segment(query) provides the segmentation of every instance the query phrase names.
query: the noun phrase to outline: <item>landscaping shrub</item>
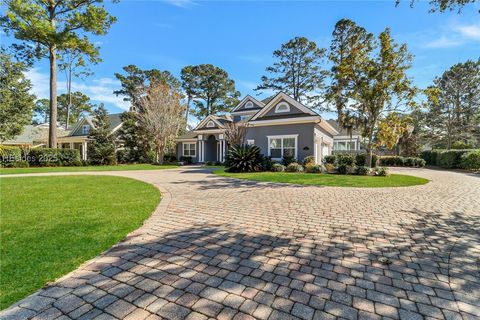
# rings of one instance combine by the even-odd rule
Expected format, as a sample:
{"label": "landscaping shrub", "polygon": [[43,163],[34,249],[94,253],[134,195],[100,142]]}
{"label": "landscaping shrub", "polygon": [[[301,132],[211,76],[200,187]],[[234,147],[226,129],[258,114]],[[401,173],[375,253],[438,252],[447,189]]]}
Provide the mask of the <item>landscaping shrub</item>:
{"label": "landscaping shrub", "polygon": [[172,154],[167,154],[165,155],[164,155],[163,159],[164,163],[175,163],[177,162],[177,158],[176,155]]}
{"label": "landscaping shrub", "polygon": [[296,160],[293,156],[284,156],[282,159],[282,163],[284,166],[288,166],[290,164],[297,161]]}
{"label": "landscaping shrub", "polygon": [[223,164],[223,163],[219,161],[215,161],[214,165],[217,166],[222,166]]}
{"label": "landscaping shrub", "polygon": [[272,166],[273,168],[274,163],[271,158],[272,157],[263,157],[263,160],[261,166],[263,171],[272,171]]}
{"label": "landscaping shrub", "polygon": [[452,168],[460,168],[461,166],[461,162],[462,156],[466,153],[467,153],[473,150],[445,150],[438,152],[438,153],[436,157],[436,165],[445,168],[449,169]]}
{"label": "landscaping shrub", "polygon": [[31,166],[81,166],[80,154],[79,150],[75,149],[69,149],[47,148],[37,148],[33,149],[30,149],[24,156]]}
{"label": "landscaping shrub", "polygon": [[330,164],[334,165],[336,161],[336,156],[334,155],[328,155],[324,157],[323,162],[326,164]]}
{"label": "landscaping shrub", "polygon": [[11,166],[12,163],[15,162],[21,161],[22,157],[22,153],[20,148],[18,147],[6,146],[0,146],[0,165],[3,166]]}
{"label": "landscaping shrub", "polygon": [[449,169],[456,168],[464,168],[462,164],[462,159],[463,155],[472,152],[476,152],[480,151],[479,149],[474,149],[452,150],[442,150],[438,149],[436,150],[425,151],[421,153],[421,157],[425,160],[427,165],[431,165],[438,166]]}
{"label": "landscaping shrub", "polygon": [[263,156],[260,152],[260,148],[256,146],[252,145],[238,145],[231,148],[228,152],[225,163],[226,168],[225,171],[230,172],[251,172],[260,171],[262,168],[262,164],[264,160]]}
{"label": "landscaping shrub", "polygon": [[204,164],[204,165],[209,166],[213,166],[214,164],[214,162],[212,161],[206,161]]}
{"label": "landscaping shrub", "polygon": [[315,164],[316,163],[308,163],[304,166],[305,168],[305,172],[310,173],[320,173],[325,171],[325,169],[323,166]]}
{"label": "landscaping shrub", "polygon": [[369,175],[371,173],[371,169],[369,167],[365,166],[360,166],[356,167],[356,172],[354,172],[358,175]]}
{"label": "landscaping shrub", "polygon": [[192,164],[193,162],[193,158],[189,156],[181,156],[180,159],[180,161],[186,164]]}
{"label": "landscaping shrub", "polygon": [[[366,153],[359,153],[355,155],[355,164],[358,166],[366,166]],[[377,155],[373,154],[372,153],[372,158],[371,167],[375,167],[378,160],[378,159]]]}
{"label": "landscaping shrub", "polygon": [[381,166],[396,166],[403,167],[401,166],[412,167],[424,167],[426,163],[422,158],[411,157],[391,156],[381,156],[383,157],[379,157],[378,164]]}
{"label": "landscaping shrub", "polygon": [[281,172],[285,171],[286,167],[283,165],[279,163],[273,163],[271,171],[276,172]]}
{"label": "landscaping shrub", "polygon": [[336,162],[337,166],[340,165],[344,165],[351,166],[355,165],[355,155],[351,154],[337,154],[336,157]]}
{"label": "landscaping shrub", "polygon": [[471,151],[466,153],[462,155],[461,160],[460,166],[464,169],[471,170],[480,170],[480,150],[474,150],[476,151]]}
{"label": "landscaping shrub", "polygon": [[348,169],[346,164],[340,164],[342,165],[338,165],[336,168],[337,173],[342,174],[347,174]]}
{"label": "landscaping shrub", "polygon": [[297,162],[293,162],[286,166],[286,171],[289,172],[302,172],[304,171],[303,166],[297,163]]}
{"label": "landscaping shrub", "polygon": [[303,163],[303,165],[311,164],[315,164],[316,160],[315,162],[315,157],[312,155],[305,157]]}
{"label": "landscaping shrub", "polygon": [[374,169],[374,174],[377,176],[388,176],[389,174],[389,172],[387,168],[383,167],[377,167],[375,168]]}
{"label": "landscaping shrub", "polygon": [[335,168],[334,164],[330,163],[325,163],[324,168],[325,166],[325,170],[329,173],[334,173],[336,172],[336,168]]}

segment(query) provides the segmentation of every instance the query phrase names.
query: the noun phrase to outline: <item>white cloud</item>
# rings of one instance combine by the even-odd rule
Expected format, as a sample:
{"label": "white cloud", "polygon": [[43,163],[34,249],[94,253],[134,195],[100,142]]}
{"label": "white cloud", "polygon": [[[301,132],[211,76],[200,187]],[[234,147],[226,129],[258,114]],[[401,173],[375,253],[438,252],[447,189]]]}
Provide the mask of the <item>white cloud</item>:
{"label": "white cloud", "polygon": [[182,8],[187,8],[196,5],[196,2],[195,2],[191,0],[164,0],[165,2],[174,6],[176,6]]}
{"label": "white cloud", "polygon": [[[112,106],[124,110],[129,110],[129,103],[124,101],[122,97],[118,97],[112,92],[120,87],[120,84],[118,80],[110,78],[100,78],[98,79],[88,79],[82,82],[74,81],[72,84],[72,91],[79,91],[90,97],[94,102],[103,103],[108,106]],[[26,72],[26,77],[30,79],[32,83],[32,92],[39,98],[49,98],[49,75],[41,72],[36,67]],[[59,95],[66,92],[66,81],[57,81],[57,91]]]}
{"label": "white cloud", "polygon": [[480,24],[471,24],[473,25],[456,26],[456,31],[466,38],[467,38],[475,40],[480,40]]}
{"label": "white cloud", "polygon": [[480,24],[460,24],[457,22],[452,22],[447,25],[435,39],[429,41],[425,41],[422,46],[426,48],[448,48],[457,47],[473,42],[480,41]]}
{"label": "white cloud", "polygon": [[449,38],[445,36],[441,36],[441,37],[432,41],[428,42],[424,45],[424,47],[429,48],[449,48],[458,46],[463,44],[463,41],[459,39]]}

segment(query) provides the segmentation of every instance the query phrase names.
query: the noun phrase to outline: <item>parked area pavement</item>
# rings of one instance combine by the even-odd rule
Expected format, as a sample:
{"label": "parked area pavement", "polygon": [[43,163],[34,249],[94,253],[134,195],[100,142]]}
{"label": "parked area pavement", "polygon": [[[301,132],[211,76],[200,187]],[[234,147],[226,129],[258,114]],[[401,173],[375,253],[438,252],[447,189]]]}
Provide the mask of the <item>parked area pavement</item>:
{"label": "parked area pavement", "polygon": [[162,203],[143,226],[107,252],[1,313],[1,319],[182,319],[352,319],[480,319],[480,177],[463,173],[424,169],[394,169],[398,172],[429,178],[432,182],[421,186],[398,188],[346,188],[288,185],[240,181],[216,176],[199,167],[183,167],[173,170],[90,173],[130,177],[156,184],[162,191]]}

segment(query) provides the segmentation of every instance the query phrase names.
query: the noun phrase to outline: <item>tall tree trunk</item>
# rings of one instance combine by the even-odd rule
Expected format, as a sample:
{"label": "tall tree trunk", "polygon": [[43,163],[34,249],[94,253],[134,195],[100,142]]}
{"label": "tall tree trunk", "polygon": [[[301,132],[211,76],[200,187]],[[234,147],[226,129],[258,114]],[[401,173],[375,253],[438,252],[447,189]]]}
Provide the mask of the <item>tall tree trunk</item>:
{"label": "tall tree trunk", "polygon": [[51,46],[49,51],[50,73],[50,109],[49,130],[49,134],[48,147],[53,148],[57,148],[57,90],[56,67],[56,45]]}
{"label": "tall tree trunk", "polygon": [[189,111],[191,100],[191,96],[189,95],[188,94],[187,103],[185,115],[186,122],[185,124],[186,128],[188,125],[188,121]]}
{"label": "tall tree trunk", "polygon": [[67,81],[68,99],[68,104],[66,108],[66,122],[65,126],[67,130],[68,129],[69,123],[70,113],[72,101],[71,89],[72,79],[72,67],[70,62],[69,69],[68,77]]}

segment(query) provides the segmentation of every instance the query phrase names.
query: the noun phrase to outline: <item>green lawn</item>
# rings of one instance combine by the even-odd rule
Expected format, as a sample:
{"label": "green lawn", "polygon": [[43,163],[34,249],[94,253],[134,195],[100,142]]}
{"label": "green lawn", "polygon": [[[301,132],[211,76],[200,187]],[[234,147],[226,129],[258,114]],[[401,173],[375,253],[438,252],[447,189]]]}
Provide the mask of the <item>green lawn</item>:
{"label": "green lawn", "polygon": [[423,178],[407,175],[393,174],[387,177],[371,176],[344,175],[330,174],[297,173],[277,172],[238,173],[228,173],[222,169],[213,172],[216,174],[226,177],[265,182],[288,183],[294,184],[327,186],[344,187],[401,187],[426,184],[429,180]]}
{"label": "green lawn", "polygon": [[152,185],[136,180],[120,177],[94,176],[64,176],[60,177],[30,177],[0,178],[1,193],[0,198],[0,253],[1,257],[0,264],[1,273],[0,282],[0,310],[8,306],[79,266],[83,262],[94,257],[125,237],[130,232],[141,226],[144,220],[149,217],[160,201],[160,192]]}
{"label": "green lawn", "polygon": [[59,172],[71,172],[94,171],[120,171],[127,170],[125,171],[134,170],[154,170],[169,169],[179,167],[176,165],[163,165],[141,164],[123,164],[121,165],[93,166],[64,167],[40,167],[18,168],[0,168],[0,175],[32,173]]}

